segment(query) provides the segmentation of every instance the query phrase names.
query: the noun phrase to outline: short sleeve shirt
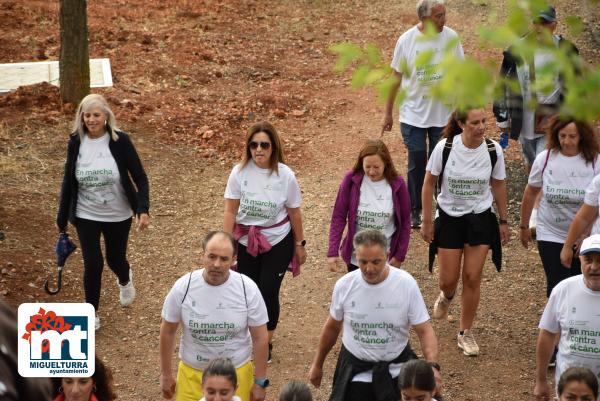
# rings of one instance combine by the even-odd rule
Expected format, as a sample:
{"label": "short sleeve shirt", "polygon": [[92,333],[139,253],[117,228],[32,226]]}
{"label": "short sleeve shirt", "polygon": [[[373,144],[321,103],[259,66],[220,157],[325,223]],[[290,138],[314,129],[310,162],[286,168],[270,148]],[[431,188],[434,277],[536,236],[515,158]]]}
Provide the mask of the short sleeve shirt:
{"label": "short sleeve shirt", "polygon": [[86,135],[83,136],[75,166],[75,174],[78,185],[77,198],[76,216],[84,219],[107,222],[118,222],[126,220],[132,216],[132,210],[124,190],[116,161],[110,151],[109,145],[110,137],[106,132],[102,137],[92,139]]}
{"label": "short sleeve shirt", "polygon": [[600,171],[600,163],[587,163],[581,154],[569,157],[564,155],[558,151],[552,151],[548,156],[548,150],[544,150],[536,158],[532,166],[528,182],[533,187],[542,188],[542,197],[538,211],[537,234],[539,240],[561,243],[565,241],[569,227],[584,200],[585,190]]}
{"label": "short sleeve shirt", "polygon": [[[236,199],[241,201],[236,218],[236,223],[246,225],[268,227],[278,223],[287,217],[287,208],[298,208],[301,204],[301,194],[299,186],[293,171],[283,163],[278,164],[278,172],[260,168],[251,159],[242,170],[238,164],[233,169],[229,177],[224,197],[228,199]],[[278,243],[292,230],[289,222],[278,227],[260,230],[272,246]],[[238,241],[247,246],[247,236],[243,236]]]}
{"label": "short sleeve shirt", "polygon": [[[425,40],[426,36],[415,26],[400,36],[395,47],[391,68],[398,72],[403,74],[401,86],[407,93],[406,97],[400,107],[400,122],[421,128],[434,127],[444,127],[447,123],[451,113],[448,107],[437,100],[433,100],[429,94],[429,88],[440,80],[444,72],[438,69],[439,64],[443,58],[445,50],[450,46],[454,56],[459,59],[464,59],[464,53],[456,32],[450,28],[446,27],[433,39]],[[428,63],[423,65],[416,65],[418,55],[425,52],[432,52],[432,56]]]}
{"label": "short sleeve shirt", "polygon": [[[336,282],[333,292],[330,314],[333,319],[343,322],[343,330],[342,341],[347,350],[359,359],[367,361],[389,361],[394,359],[405,349],[410,336],[409,327],[427,322],[429,318],[426,306],[416,281],[410,274],[400,269],[389,266],[389,275],[385,280],[374,285],[368,283],[363,279],[360,269],[347,274]],[[399,374],[400,364],[390,364],[390,372],[394,378]],[[354,379],[358,381],[371,381],[371,371],[360,377]]]}
{"label": "short sleeve shirt", "polygon": [[169,323],[181,323],[182,329],[179,357],[186,364],[197,369],[204,369],[210,360],[219,357],[226,357],[231,359],[236,368],[241,366],[250,360],[252,353],[252,345],[249,328],[267,324],[268,318],[265,304],[256,284],[249,278],[231,270],[228,280],[219,286],[210,285],[203,278],[204,268],[187,274],[177,280],[165,299],[162,311],[162,318]]}
{"label": "short sleeve shirt", "polygon": [[[597,175],[586,188],[584,199],[584,203],[590,206],[598,208],[600,204],[600,175]],[[592,234],[600,234],[600,217],[598,217],[594,223],[592,230]]]}
{"label": "short sleeve shirt", "polygon": [[443,177],[439,177],[442,167],[443,149],[447,139],[441,140],[435,147],[425,169],[442,180],[441,191],[437,198],[438,205],[447,214],[454,217],[459,217],[469,213],[481,213],[490,208],[493,202],[493,196],[490,185],[490,177],[499,180],[504,180],[506,176],[503,152],[499,144],[493,141],[496,151],[497,159],[492,172],[491,161],[487,145],[485,141],[478,147],[474,149],[469,148],[464,145],[461,139],[462,135],[456,135],[453,139],[453,145],[444,170]]}
{"label": "short sleeve shirt", "polygon": [[[356,224],[356,232],[365,229],[375,229],[385,233],[389,245],[392,236],[395,232],[394,209],[392,194],[392,189],[386,179],[374,182],[369,177],[365,175],[361,183],[359,203],[357,211]],[[353,252],[351,263],[357,266],[358,264],[354,253]]]}
{"label": "short sleeve shirt", "polygon": [[600,291],[593,291],[586,287],[582,275],[577,275],[561,281],[553,290],[540,320],[539,328],[552,333],[560,333],[560,339],[558,347],[556,373],[556,382],[567,368],[573,366],[587,367],[598,377],[600,370]]}

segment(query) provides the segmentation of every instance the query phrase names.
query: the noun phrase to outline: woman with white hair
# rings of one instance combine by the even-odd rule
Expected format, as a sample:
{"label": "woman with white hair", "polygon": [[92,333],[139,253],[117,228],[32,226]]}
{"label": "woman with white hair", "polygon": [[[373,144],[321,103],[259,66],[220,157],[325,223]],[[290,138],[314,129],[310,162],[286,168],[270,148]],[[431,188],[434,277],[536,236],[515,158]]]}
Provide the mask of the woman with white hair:
{"label": "woman with white hair", "polygon": [[137,218],[137,230],[144,230],[149,224],[149,186],[147,177],[135,148],[128,135],[117,128],[115,116],[102,95],[90,94],[81,101],[76,113],[73,132],[70,136],[56,224],[60,232],[66,232],[68,220],[76,227],[84,259],[84,286],[86,302],[91,303],[96,309],[96,330],[100,327],[98,312],[103,266],[104,262],[100,244],[100,235],[104,237],[107,264],[117,277],[120,291],[120,301],[123,306],[130,306],[135,297],[132,274],[126,255],[128,239],[133,213]]}

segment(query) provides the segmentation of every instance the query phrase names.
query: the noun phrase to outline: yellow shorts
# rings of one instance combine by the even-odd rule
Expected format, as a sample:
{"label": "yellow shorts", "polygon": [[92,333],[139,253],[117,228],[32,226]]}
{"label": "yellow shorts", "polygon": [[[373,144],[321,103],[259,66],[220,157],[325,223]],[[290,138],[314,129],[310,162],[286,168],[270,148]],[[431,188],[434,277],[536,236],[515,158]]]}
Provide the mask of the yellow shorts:
{"label": "yellow shorts", "polygon": [[[203,396],[202,385],[202,371],[189,366],[180,361],[178,368],[175,401],[199,401]],[[254,382],[253,366],[250,361],[236,369],[238,388],[235,394],[244,401],[250,401],[250,392]]]}

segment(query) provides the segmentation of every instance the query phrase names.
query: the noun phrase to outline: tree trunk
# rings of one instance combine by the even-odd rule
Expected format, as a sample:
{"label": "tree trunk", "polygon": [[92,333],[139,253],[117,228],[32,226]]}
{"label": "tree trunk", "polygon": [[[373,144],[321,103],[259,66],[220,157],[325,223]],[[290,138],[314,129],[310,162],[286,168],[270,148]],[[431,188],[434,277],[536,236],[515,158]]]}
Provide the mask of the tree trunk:
{"label": "tree trunk", "polygon": [[59,70],[60,78],[60,93],[62,102],[76,105],[90,92],[90,79],[89,60],[86,0],[60,0],[60,9],[59,13],[60,29],[60,41],[61,45],[60,52]]}

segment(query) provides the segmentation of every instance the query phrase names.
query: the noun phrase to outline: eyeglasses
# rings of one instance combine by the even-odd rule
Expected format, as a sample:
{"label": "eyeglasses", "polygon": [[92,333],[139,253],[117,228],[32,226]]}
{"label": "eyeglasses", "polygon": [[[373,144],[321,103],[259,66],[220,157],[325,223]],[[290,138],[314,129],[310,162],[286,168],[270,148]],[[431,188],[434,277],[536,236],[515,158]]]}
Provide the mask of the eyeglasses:
{"label": "eyeglasses", "polygon": [[271,143],[269,142],[261,142],[251,141],[249,144],[249,148],[253,150],[256,150],[259,146],[263,149],[266,150],[270,149],[271,145]]}

